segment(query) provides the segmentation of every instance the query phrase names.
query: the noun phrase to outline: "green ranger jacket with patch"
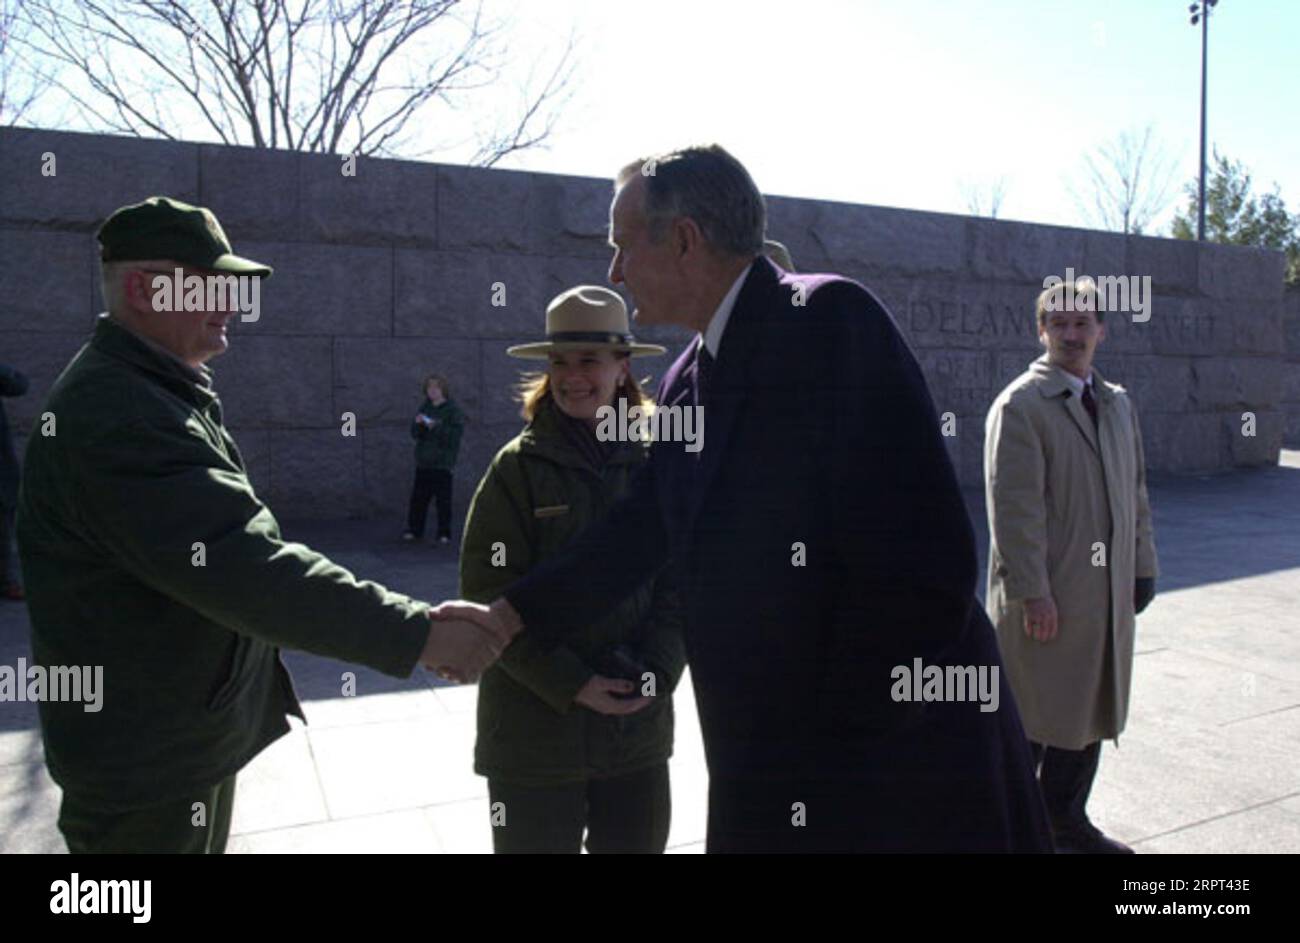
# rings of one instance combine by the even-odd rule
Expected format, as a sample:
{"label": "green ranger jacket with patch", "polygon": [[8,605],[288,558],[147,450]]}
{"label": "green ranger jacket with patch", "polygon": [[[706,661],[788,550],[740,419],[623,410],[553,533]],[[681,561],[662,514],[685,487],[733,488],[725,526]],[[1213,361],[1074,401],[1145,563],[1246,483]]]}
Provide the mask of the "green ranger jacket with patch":
{"label": "green ranger jacket with patch", "polygon": [[52,428],[34,430],[27,449],[18,511],[17,534],[30,612],[34,661],[44,666],[77,665],[103,666],[102,709],[87,713],[84,704],[46,701],[39,705],[46,760],[53,779],[84,802],[110,811],[135,808],[192,794],[230,776],[289,729],[287,714],[303,715],[278,649],[282,646],[358,663],[400,678],[411,674],[428,636],[427,606],[349,573],[304,545],[283,541],[275,518],[253,491],[238,449],[222,424],[221,407],[206,369],[194,371],[104,316],[92,336],[54,384],[45,406]]}
{"label": "green ranger jacket with patch", "polygon": [[[479,686],[475,772],[523,786],[544,786],[633,772],[667,760],[672,752],[674,721],[671,693],[684,671],[685,657],[680,605],[668,571],[647,575],[645,583],[605,618],[574,632],[558,649],[539,645],[525,629],[482,676]],[[479,485],[467,516],[460,561],[460,591],[464,599],[486,603],[541,561],[554,554],[610,509],[649,454],[639,442],[617,445],[598,469],[561,427],[566,420],[548,396],[524,431],[500,450]],[[652,705],[627,716],[604,715],[573,702],[575,696],[615,648],[625,648],[656,675],[657,693]]]}

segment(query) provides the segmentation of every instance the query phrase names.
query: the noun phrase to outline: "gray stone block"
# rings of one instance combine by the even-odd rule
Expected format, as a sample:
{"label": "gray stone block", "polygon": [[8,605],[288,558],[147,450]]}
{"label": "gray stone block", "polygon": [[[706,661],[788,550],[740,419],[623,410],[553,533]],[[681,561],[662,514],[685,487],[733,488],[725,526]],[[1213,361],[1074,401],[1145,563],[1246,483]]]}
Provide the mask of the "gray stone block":
{"label": "gray stone block", "polygon": [[337,428],[332,430],[277,429],[268,431],[271,465],[271,487],[269,495],[261,495],[280,517],[336,520],[362,516],[366,508],[362,437],[364,430],[359,428],[356,437],[344,437]]}
{"label": "gray stone block", "polygon": [[532,189],[527,220],[528,243],[533,251],[552,256],[577,256],[602,260],[607,268],[612,254],[608,244],[609,228],[609,211],[614,192],[612,180],[547,174],[532,174]]}
{"label": "gray stone block", "polygon": [[604,285],[604,267],[595,259],[461,251],[397,250],[395,261],[395,332],[400,336],[467,337],[514,337],[534,330],[539,340],[544,334],[545,308],[558,293],[580,284]]}
{"label": "gray stone block", "polygon": [[1292,289],[1284,300],[1283,311],[1283,323],[1284,345],[1285,349],[1291,356],[1300,358],[1300,290]]}
{"label": "gray stone block", "polygon": [[257,321],[240,322],[239,329],[249,335],[391,335],[393,295],[391,248],[305,243],[257,243],[251,241],[235,250],[274,267],[274,275],[260,286],[261,313]]}
{"label": "gray stone block", "polygon": [[1281,401],[1290,404],[1296,408],[1300,408],[1300,358],[1281,363],[1281,369],[1283,381],[1282,386]]}
{"label": "gray stone block", "polygon": [[[807,206],[808,216],[804,224],[811,239],[819,245],[826,262],[822,270],[850,274],[845,270],[859,267],[866,274],[888,271],[901,274],[957,273],[964,268],[965,221],[962,217],[931,213],[921,213],[885,207],[824,202]],[[797,253],[794,260],[802,272],[816,270],[799,260]],[[808,253],[811,259],[817,260],[817,253]]]}
{"label": "gray stone block", "polygon": [[1285,421],[1283,437],[1283,444],[1290,449],[1300,449],[1300,405],[1293,405],[1285,414]]}
{"label": "gray stone block", "polygon": [[1196,411],[1207,410],[1273,409],[1282,401],[1284,365],[1277,359],[1258,357],[1220,357],[1195,358],[1191,361],[1194,380],[1191,396]]}
{"label": "gray stone block", "polygon": [[984,414],[993,398],[996,352],[989,350],[949,350],[927,348],[917,351],[917,358],[926,378],[938,414],[950,412],[956,416]]}
{"label": "gray stone block", "polygon": [[993,367],[992,389],[988,406],[1004,388],[1030,368],[1030,364],[1044,352],[1039,348],[1034,350],[998,351]]}
{"label": "gray stone block", "polygon": [[[94,231],[113,210],[155,195],[165,195],[189,202],[198,202],[198,146],[193,144],[102,135],[9,128],[0,130],[0,218],[9,223],[34,224]],[[44,153],[55,154],[56,174],[50,178],[41,175]]]}
{"label": "gray stone block", "polygon": [[1098,370],[1107,380],[1124,386],[1140,418],[1149,413],[1189,412],[1199,408],[1212,408],[1205,404],[1198,404],[1193,396],[1194,382],[1193,359],[1185,357],[1156,357],[1140,355],[1127,355],[1117,357],[1107,356],[1098,358],[1095,362]]}
{"label": "gray stone block", "polygon": [[333,413],[336,418],[345,411],[354,412],[361,424],[393,426],[408,434],[411,421],[423,400],[422,383],[426,376],[435,373],[445,376],[449,382],[452,398],[465,413],[471,425],[482,421],[482,403],[478,340],[465,340],[337,338],[334,342],[334,370]]}
{"label": "gray stone block", "polygon": [[1180,473],[1203,473],[1221,469],[1227,464],[1230,447],[1226,438],[1226,429],[1220,414],[1207,412],[1193,413],[1172,413],[1140,412],[1148,470]]}
{"label": "gray stone block", "polygon": [[829,248],[816,233],[816,224],[821,211],[816,201],[770,195],[766,199],[767,217],[767,236],[783,243],[789,251],[797,271],[810,273],[832,271],[834,266],[828,253]]}
{"label": "gray stone block", "polygon": [[1247,299],[1280,299],[1284,288],[1285,258],[1281,252],[1243,246],[1201,243],[1198,265],[1198,288],[1206,296],[1237,303]]}
{"label": "gray stone block", "polygon": [[333,355],[334,340],[329,337],[258,336],[248,329],[252,324],[231,327],[230,350],[209,363],[214,375],[214,385],[222,401],[225,420],[229,424],[248,429],[283,428],[340,428],[341,422],[332,407]]}
{"label": "gray stone block", "polygon": [[199,150],[200,184],[200,203],[210,208],[217,216],[237,253],[241,252],[241,241],[286,241],[302,239],[303,233],[299,216],[299,153],[261,148],[200,145]]}
{"label": "gray stone block", "polygon": [[344,176],[344,158],[339,155],[302,154],[298,156],[300,238],[364,245],[433,247],[436,243],[439,190],[439,169],[433,165],[419,162],[355,158],[355,176]]}
{"label": "gray stone block", "polygon": [[1129,274],[1151,277],[1154,291],[1160,294],[1186,294],[1196,291],[1198,286],[1198,271],[1199,245],[1195,241],[1134,235],[1127,238],[1128,258],[1126,270]]}
{"label": "gray stone block", "polygon": [[3,320],[6,329],[58,333],[88,329],[93,322],[94,299],[98,297],[98,288],[91,285],[99,280],[94,261],[94,239],[86,234],[36,230],[0,229],[0,285],[4,285]]}
{"label": "gray stone block", "polygon": [[534,193],[532,175],[522,172],[438,165],[437,246],[444,249],[474,248],[501,251],[529,251],[534,249],[526,223],[530,216]]}
{"label": "gray stone block", "polygon": [[1285,416],[1280,410],[1254,410],[1254,435],[1243,434],[1246,424],[1240,411],[1234,410],[1222,415],[1226,439],[1229,445],[1230,461],[1233,466],[1273,466],[1277,464],[1285,430]]}
{"label": "gray stone block", "polygon": [[[370,516],[393,518],[395,533],[404,522],[415,471],[413,444],[406,428],[386,425],[368,425],[361,436],[363,452],[367,512]],[[429,526],[432,534],[434,509],[431,505]],[[453,483],[453,498],[457,489]]]}
{"label": "gray stone block", "polygon": [[1233,329],[1231,351],[1237,353],[1280,355],[1285,351],[1285,341],[1283,331],[1281,302],[1277,298],[1244,303],[1237,301],[1227,306],[1231,313],[1231,321]]}
{"label": "gray stone block", "polygon": [[534,337],[512,339],[507,343],[492,341],[483,341],[479,343],[482,381],[482,421],[486,424],[508,424],[516,420],[521,424],[516,393],[519,384],[526,374],[545,372],[545,362],[521,360],[507,356],[504,349],[510,344],[530,342]]}
{"label": "gray stone block", "polygon": [[1164,336],[1172,330],[1175,334],[1183,316],[1182,299],[1156,295],[1148,304],[1149,319],[1145,321],[1135,321],[1131,312],[1109,312],[1103,315],[1103,323],[1106,333],[1098,348],[1098,356],[1114,354],[1139,355],[1159,354],[1167,352],[1158,348],[1158,344]]}
{"label": "gray stone block", "polygon": [[1034,296],[1043,289],[1045,280],[1052,275],[1063,280],[1128,274],[1126,238],[1114,233],[977,218],[968,219],[970,253],[970,270],[975,277],[992,280],[1030,283],[1036,286]]}
{"label": "gray stone block", "polygon": [[1167,356],[1196,355],[1208,356],[1231,350],[1235,328],[1232,311],[1220,303],[1205,299],[1157,296],[1152,308],[1150,320],[1144,323],[1124,322],[1124,330],[1135,335],[1145,335],[1149,340],[1149,349],[1152,354]]}
{"label": "gray stone block", "polygon": [[930,279],[917,282],[911,289],[904,308],[897,294],[890,310],[912,347],[937,347],[957,349],[1030,349],[1035,343],[1036,331],[1033,310],[1034,292],[1021,286],[945,279]]}

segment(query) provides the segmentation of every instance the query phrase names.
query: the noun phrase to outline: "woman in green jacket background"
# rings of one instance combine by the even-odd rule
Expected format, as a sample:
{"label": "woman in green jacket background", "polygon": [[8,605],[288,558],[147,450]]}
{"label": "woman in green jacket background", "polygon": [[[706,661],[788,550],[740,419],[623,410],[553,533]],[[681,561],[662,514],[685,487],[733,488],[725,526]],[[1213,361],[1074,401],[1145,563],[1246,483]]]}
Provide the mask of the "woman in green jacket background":
{"label": "woman in green jacket background", "polygon": [[416,472],[408,509],[408,524],[402,539],[416,541],[423,537],[430,499],[435,501],[437,541],[449,544],[451,536],[453,474],[464,429],[464,414],[451,399],[448,381],[441,375],[434,374],[425,378],[423,386],[425,397],[410,426],[410,435],[415,441]]}
{"label": "woman in green jacket background", "polygon": [[[479,681],[475,772],[488,777],[495,852],[578,853],[585,832],[588,852],[662,852],[666,847],[671,811],[668,765],[673,739],[672,693],[682,673],[685,660],[677,598],[666,572],[647,581],[607,618],[573,635],[563,647],[543,651],[523,632]],[[608,511],[649,456],[646,442],[600,440],[596,434],[601,406],[651,406],[630,371],[630,358],[665,352],[663,347],[633,343],[622,297],[602,287],[580,286],[558,295],[547,308],[547,341],[508,348],[510,356],[547,360],[547,372],[527,380],[519,392],[527,427],[499,451],[477,489],[467,519],[460,559],[460,591],[462,598],[486,603],[541,561],[555,553]]]}

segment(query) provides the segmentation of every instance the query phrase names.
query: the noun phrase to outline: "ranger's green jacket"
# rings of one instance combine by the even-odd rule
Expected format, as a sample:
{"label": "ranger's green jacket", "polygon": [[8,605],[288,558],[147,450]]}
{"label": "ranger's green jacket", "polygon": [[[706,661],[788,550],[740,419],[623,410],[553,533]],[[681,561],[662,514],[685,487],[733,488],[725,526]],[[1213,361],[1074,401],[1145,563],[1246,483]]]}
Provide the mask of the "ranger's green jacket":
{"label": "ranger's green jacket", "polygon": [[46,759],[52,776],[64,789],[107,810],[127,809],[191,794],[229,777],[289,728],[285,714],[303,715],[277,647],[285,646],[363,664],[397,677],[411,674],[428,635],[427,606],[356,577],[303,545],[283,542],[275,519],[254,493],[237,447],[222,425],[221,408],[206,371],[194,372],[109,319],[101,317],[93,336],[54,384],[44,409],[53,415],[53,434],[30,436],[16,524],[32,625],[34,658],[38,664],[103,666],[102,710],[88,713],[79,702],[39,704]]}
{"label": "ranger's green jacket", "polygon": [[[566,645],[546,652],[524,630],[480,679],[475,767],[477,773],[522,785],[547,785],[630,772],[665,761],[672,753],[673,721],[671,694],[683,671],[685,660],[679,604],[666,572],[656,577],[648,573],[645,584],[606,619],[568,636]],[[477,489],[467,519],[460,558],[461,596],[485,603],[541,561],[555,553],[610,508],[648,455],[645,447],[631,442],[616,448],[600,469],[578,449],[561,425],[565,419],[548,396],[524,431],[499,451]],[[619,645],[631,649],[658,677],[661,685],[651,706],[627,716],[603,715],[573,702],[574,696],[596,671],[592,664]]]}

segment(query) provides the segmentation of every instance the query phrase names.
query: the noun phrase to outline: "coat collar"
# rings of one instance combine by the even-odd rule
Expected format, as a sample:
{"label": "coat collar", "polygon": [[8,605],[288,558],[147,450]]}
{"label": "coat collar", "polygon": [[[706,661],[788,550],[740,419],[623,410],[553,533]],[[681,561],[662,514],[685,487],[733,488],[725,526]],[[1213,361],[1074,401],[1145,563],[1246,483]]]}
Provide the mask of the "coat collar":
{"label": "coat collar", "polygon": [[[572,441],[561,423],[564,419],[553,399],[547,396],[539,406],[535,415],[522,432],[520,438],[520,451],[545,458],[562,466],[598,472]],[[646,456],[645,447],[635,442],[620,442],[610,451],[605,461],[606,466],[629,464],[644,460]]]}
{"label": "coat collar", "polygon": [[[1048,363],[1048,355],[1044,354],[1029,364],[1029,370],[1041,395],[1048,399],[1066,393],[1071,393],[1072,389],[1062,369]],[[1092,368],[1093,390],[1099,403],[1108,402],[1114,398],[1109,384],[1100,373],[1094,364]]]}
{"label": "coat collar", "polygon": [[[1030,364],[1029,371],[1041,395],[1048,399],[1060,398],[1066,413],[1095,453],[1101,455],[1101,444],[1098,427],[1087,413],[1080,397],[1073,395],[1073,389],[1062,370],[1050,364],[1045,353]],[[1092,370],[1093,388],[1101,423],[1104,429],[1115,395],[1094,365]]]}
{"label": "coat collar", "polygon": [[211,383],[211,372],[204,366],[194,369],[184,364],[154,344],[139,336],[104,313],[96,322],[90,346],[107,356],[130,365],[150,375],[152,379],[188,400],[204,408],[217,398]]}

